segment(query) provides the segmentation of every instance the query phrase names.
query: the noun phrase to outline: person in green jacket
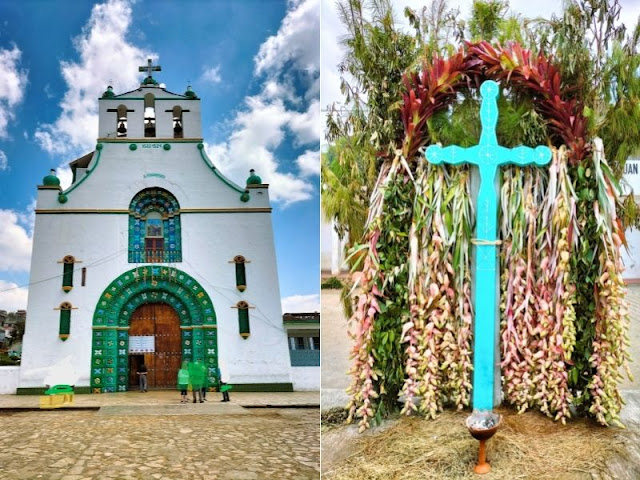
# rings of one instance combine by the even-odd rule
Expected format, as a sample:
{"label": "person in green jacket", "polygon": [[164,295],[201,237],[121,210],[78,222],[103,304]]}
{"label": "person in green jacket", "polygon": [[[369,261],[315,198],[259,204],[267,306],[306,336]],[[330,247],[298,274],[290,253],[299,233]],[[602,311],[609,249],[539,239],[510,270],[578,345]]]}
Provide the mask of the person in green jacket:
{"label": "person in green jacket", "polygon": [[204,383],[204,370],[200,361],[195,362],[190,364],[189,369],[189,375],[190,383],[192,387],[193,397],[193,403],[197,403],[196,396],[196,391],[200,403],[205,402],[202,398],[202,387]]}
{"label": "person in green jacket", "polygon": [[187,403],[188,401],[187,395],[187,391],[189,383],[189,361],[184,361],[181,368],[178,372],[177,379],[177,386],[181,393],[181,403]]}

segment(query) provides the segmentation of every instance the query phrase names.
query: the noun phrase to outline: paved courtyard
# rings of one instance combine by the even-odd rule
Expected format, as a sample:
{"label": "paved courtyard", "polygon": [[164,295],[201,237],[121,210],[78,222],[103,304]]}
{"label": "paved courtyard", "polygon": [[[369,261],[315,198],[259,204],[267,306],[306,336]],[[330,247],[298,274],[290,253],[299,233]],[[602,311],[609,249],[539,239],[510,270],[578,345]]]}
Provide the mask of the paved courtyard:
{"label": "paved courtyard", "polygon": [[[320,439],[319,408],[304,407],[310,403],[317,403],[318,392],[286,394],[232,394],[231,404],[220,403],[216,393],[207,403],[180,405],[178,392],[152,392],[145,394],[133,393],[104,395],[75,395],[74,406],[95,410],[64,409],[23,411],[34,403],[35,397],[0,395],[0,479],[87,480],[109,479],[206,480],[318,479],[320,474]],[[243,408],[242,403],[255,407],[280,404],[287,408]]]}

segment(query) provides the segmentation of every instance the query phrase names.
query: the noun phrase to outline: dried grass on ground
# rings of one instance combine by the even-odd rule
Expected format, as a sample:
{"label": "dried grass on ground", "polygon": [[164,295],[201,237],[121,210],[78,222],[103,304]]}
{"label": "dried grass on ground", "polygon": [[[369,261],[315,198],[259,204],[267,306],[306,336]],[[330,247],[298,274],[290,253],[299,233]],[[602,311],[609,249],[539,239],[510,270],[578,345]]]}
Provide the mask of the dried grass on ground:
{"label": "dried grass on ground", "polygon": [[[532,479],[539,480],[577,480],[597,478],[610,478],[606,466],[607,461],[625,456],[625,432],[614,428],[604,428],[589,420],[581,419],[569,422],[566,426],[556,423],[536,412],[529,412],[519,415],[509,409],[498,409],[504,418],[501,428],[488,443],[487,457],[492,466],[492,473],[479,477],[471,471],[477,456],[478,442],[472,438],[463,424],[468,412],[445,412],[432,422],[419,417],[403,418],[384,431],[361,435],[351,435],[351,425],[323,433],[322,447],[324,480],[445,480],[469,479],[498,480]],[[348,449],[343,439],[350,437]],[[339,452],[329,452],[333,445]],[[340,454],[349,451],[347,458]]]}

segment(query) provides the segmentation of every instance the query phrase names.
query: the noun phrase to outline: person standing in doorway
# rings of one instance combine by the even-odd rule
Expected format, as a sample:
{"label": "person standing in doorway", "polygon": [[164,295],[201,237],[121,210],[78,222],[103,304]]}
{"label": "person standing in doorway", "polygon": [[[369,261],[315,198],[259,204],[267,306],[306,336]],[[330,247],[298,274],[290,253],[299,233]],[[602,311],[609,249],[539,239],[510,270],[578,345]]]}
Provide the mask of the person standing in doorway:
{"label": "person standing in doorway", "polygon": [[137,374],[139,377],[140,391],[144,393],[148,391],[147,386],[148,388],[148,383],[147,378],[148,370],[144,362],[138,367]]}
{"label": "person standing in doorway", "polygon": [[200,403],[203,403],[202,394],[202,386],[204,382],[204,371],[201,366],[201,361],[197,361],[190,364],[189,367],[189,377],[190,383],[192,387],[193,397],[193,403],[197,403],[196,396],[196,391]]}

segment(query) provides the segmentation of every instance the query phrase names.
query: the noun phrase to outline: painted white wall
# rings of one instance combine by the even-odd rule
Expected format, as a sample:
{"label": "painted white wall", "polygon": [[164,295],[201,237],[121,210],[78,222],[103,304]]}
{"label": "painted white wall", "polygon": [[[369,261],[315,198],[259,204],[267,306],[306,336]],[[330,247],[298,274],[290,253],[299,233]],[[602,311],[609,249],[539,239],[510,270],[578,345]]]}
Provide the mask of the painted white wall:
{"label": "painted white wall", "polygon": [[[128,149],[132,140],[101,142],[103,150],[95,152],[88,169],[89,174],[79,177],[65,204],[58,203],[58,189],[39,189],[36,208],[27,321],[24,339],[19,387],[40,387],[51,368],[69,357],[77,370],[77,386],[89,386],[93,312],[100,296],[108,285],[121,274],[137,266],[128,262],[128,210],[131,200],[140,190],[151,187],[163,187],[175,196],[181,206],[182,246],[183,261],[172,265],[195,278],[209,294],[217,315],[219,361],[226,365],[231,383],[284,383],[292,381],[286,331],[283,325],[271,217],[271,212],[235,212],[193,213],[190,209],[249,209],[270,207],[267,186],[251,186],[249,202],[241,202],[239,192],[229,186],[215,174],[203,159],[195,141],[190,143],[172,143],[169,151],[162,148],[168,139],[147,139],[138,142],[136,151]],[[65,342],[58,338],[59,311],[54,309],[66,300],[73,304],[70,336]],[[62,289],[62,257],[72,254],[77,260],[73,289],[67,294]],[[239,334],[237,309],[231,307],[242,299],[253,308],[249,310],[251,335],[246,341]],[[246,264],[247,289],[239,293],[235,284],[235,265],[229,262],[235,255],[243,255],[250,263]],[[123,99],[100,101],[101,116],[114,116],[108,123],[115,126],[115,114],[105,112],[109,101],[119,105]],[[55,213],[79,209],[114,210],[126,213]],[[186,101],[191,112],[184,113],[199,118],[199,101]],[[81,287],[81,267],[87,267],[87,284]]]}
{"label": "painted white wall", "polygon": [[[629,253],[623,247],[622,252],[622,256],[625,266],[625,270],[622,277],[626,280],[640,280],[640,231],[627,229],[625,234],[629,248]],[[634,194],[636,202],[640,201],[640,159],[632,157],[627,160],[625,167],[625,171],[621,185],[624,195]]]}
{"label": "painted white wall", "polygon": [[0,394],[14,394],[18,386],[19,382],[20,366],[0,366]]}
{"label": "painted white wall", "polygon": [[292,367],[291,370],[292,381],[294,390],[299,391],[315,391],[320,390],[320,366],[316,367]]}
{"label": "painted white wall", "polygon": [[334,228],[334,221],[326,221],[323,216],[321,223],[321,272],[329,272],[333,275],[348,271],[348,267],[345,263],[345,246],[347,242],[347,238],[340,239]]}
{"label": "painted white wall", "polygon": [[625,234],[629,248],[629,253],[623,247],[621,251],[625,267],[625,270],[622,277],[627,280],[636,279],[640,279],[640,232],[637,230],[627,230]]}

